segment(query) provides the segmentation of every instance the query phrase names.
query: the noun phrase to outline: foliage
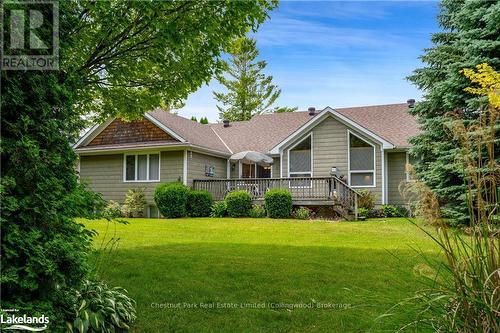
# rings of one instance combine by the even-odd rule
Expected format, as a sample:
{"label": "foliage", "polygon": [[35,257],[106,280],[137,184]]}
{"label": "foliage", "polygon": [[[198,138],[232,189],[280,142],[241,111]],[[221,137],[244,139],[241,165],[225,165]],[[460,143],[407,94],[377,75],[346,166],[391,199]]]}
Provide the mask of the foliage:
{"label": "foliage", "polygon": [[[467,89],[469,82],[461,73],[463,68],[471,68],[482,63],[489,63],[493,69],[499,70],[500,62],[500,49],[497,44],[500,34],[500,26],[498,22],[499,3],[495,1],[465,1],[443,0],[440,7],[439,24],[443,30],[432,35],[433,47],[427,49],[421,59],[426,64],[424,68],[417,69],[408,79],[424,92],[424,99],[409,110],[418,120],[424,132],[411,139],[412,147],[411,154],[417,157],[414,167],[417,178],[430,187],[443,209],[443,213],[457,223],[468,223],[466,172],[458,160],[461,153],[460,145],[449,129],[450,121],[449,112],[457,112],[460,118],[467,122],[477,120],[479,116],[478,109],[481,103],[486,98],[474,96],[475,90]],[[487,72],[479,73],[478,79]]]}
{"label": "foliage", "polygon": [[466,87],[464,90],[472,94],[477,95],[487,96],[489,104],[494,108],[500,109],[500,73],[496,72],[490,65],[484,63],[476,66],[476,71],[469,69],[464,69],[463,74],[473,83],[475,83],[480,86],[479,88],[471,87]]}
{"label": "foliage", "polygon": [[265,193],[265,198],[264,198],[267,211],[269,217],[274,218],[290,218],[292,211],[292,197],[289,191],[285,189],[271,189]]}
{"label": "foliage", "polygon": [[249,213],[249,217],[254,218],[261,218],[266,217],[266,211],[264,206],[262,205],[256,205],[258,204],[254,205],[253,204],[252,208]]}
{"label": "foliage", "polygon": [[395,218],[396,217],[411,217],[410,211],[407,207],[399,205],[397,206],[395,206],[396,212]]}
{"label": "foliage", "polygon": [[366,208],[359,208],[358,211],[358,215],[361,217],[365,217],[365,218],[369,217],[369,215],[370,211]]}
{"label": "foliage", "polygon": [[73,215],[73,217],[81,217],[89,219],[96,219],[100,217],[106,203],[105,202],[100,193],[94,192],[88,188],[87,184],[83,183],[78,183],[75,188],[70,195],[66,197],[66,201],[64,207],[67,211],[67,215]]}
{"label": "foliage", "polygon": [[247,191],[243,190],[238,190],[240,191],[235,191],[231,192],[226,195],[225,200],[228,216],[233,217],[244,217],[249,216],[249,213],[252,207],[252,199],[250,195]]}
{"label": "foliage", "polygon": [[[2,308],[15,308],[32,314],[40,310],[51,319],[51,331],[63,331],[59,325],[72,307],[72,299],[68,295],[78,289],[91,270],[88,263],[91,233],[72,220],[77,213],[66,203],[78,184],[74,169],[76,156],[71,147],[87,124],[82,118],[101,120],[109,116],[138,117],[158,106],[168,108],[178,104],[204,83],[208,82],[217,70],[223,51],[234,38],[241,37],[251,29],[255,30],[267,17],[267,12],[276,6],[276,1],[182,1],[178,2],[114,1],[59,1],[59,51],[60,71],[1,71],[1,138],[2,148],[1,189],[2,225],[1,242],[2,270]],[[44,40],[51,40],[52,28],[37,29],[37,35]],[[5,13],[10,8],[23,9],[24,3],[2,3]],[[52,14],[52,6],[41,6],[42,15],[49,18]],[[3,20],[6,29],[11,20]]]}
{"label": "foliage", "polygon": [[187,194],[187,205],[186,207],[188,215],[192,217],[206,217],[210,215],[213,202],[213,198],[210,192],[203,190],[190,190]]}
{"label": "foliage", "polygon": [[209,124],[208,118],[207,117],[203,117],[200,119],[200,123],[203,124]]}
{"label": "foliage", "polygon": [[384,217],[397,217],[398,212],[396,207],[391,205],[382,205],[381,207]]}
{"label": "foliage", "polygon": [[271,108],[281,94],[281,90],[271,82],[273,78],[262,73],[267,65],[265,61],[256,61],[259,54],[255,40],[247,37],[236,39],[229,49],[230,59],[223,62],[223,68],[224,72],[217,75],[217,81],[227,89],[227,93],[219,92],[214,92],[214,97],[220,104],[216,105],[219,111],[219,118],[223,120],[236,121],[249,120],[255,115],[272,112],[296,111],[296,108]]}
{"label": "foliage", "polygon": [[[500,245],[498,229],[493,218],[499,209],[499,193],[498,184],[500,180],[500,166],[495,156],[496,129],[500,117],[500,109],[492,104],[478,109],[478,120],[467,121],[457,118],[453,121],[451,131],[454,141],[459,143],[459,154],[458,161],[465,173],[467,206],[469,211],[471,233],[467,235],[448,229],[444,220],[437,220],[437,236],[423,229],[444,253],[445,261],[438,260],[430,262],[434,271],[429,289],[419,292],[410,302],[419,304],[423,307],[422,316],[416,321],[427,323],[436,331],[462,332],[500,332],[500,323],[498,319],[498,310],[500,306],[500,295],[498,291],[500,284]],[[483,95],[496,94],[491,100],[496,102],[499,91],[469,90]],[[428,210],[437,209],[432,205]],[[479,74],[484,74],[479,67]],[[499,77],[497,72],[495,77]]]}
{"label": "foliage", "polygon": [[192,121],[198,122],[197,117],[193,116],[191,118]]}
{"label": "foliage", "polygon": [[125,197],[124,203],[122,209],[123,212],[126,217],[142,217],[146,208],[147,203],[145,198],[144,189],[137,188],[133,189],[129,189]]}
{"label": "foliage", "polygon": [[128,332],[130,325],[135,321],[136,317],[135,302],[131,298],[127,296],[127,290],[117,287],[111,288],[103,282],[93,281],[86,281],[77,296],[76,303],[78,307],[75,318],[72,322],[68,321],[67,326],[70,332],[79,333],[91,333],[104,332],[108,333],[115,332]]}
{"label": "foliage", "polygon": [[358,193],[358,207],[360,208],[364,208],[370,210],[372,210],[375,206],[375,197],[373,193],[368,190],[359,190]]}
{"label": "foliage", "polygon": [[123,213],[122,208],[118,202],[111,200],[110,200],[104,209],[104,216],[110,219],[121,217]]}
{"label": "foliage", "polygon": [[156,187],[154,195],[154,199],[157,207],[160,212],[164,217],[169,218],[177,218],[186,216],[187,214],[186,208],[189,189],[183,184],[179,182],[172,182],[174,183],[163,184]]}
{"label": "foliage", "polygon": [[1,71],[1,144],[2,150],[0,190],[1,210],[1,247],[2,265],[1,284],[3,308],[15,308],[26,314],[42,311],[55,325],[50,327],[56,331],[64,323],[65,309],[72,308],[72,301],[66,294],[81,285],[81,281],[91,272],[87,261],[92,233],[84,229],[72,219],[81,213],[81,202],[87,202],[87,197],[79,186],[74,168],[75,156],[70,144],[78,136],[79,120],[72,111],[70,103],[71,92],[60,87],[58,74],[49,72],[41,74],[36,71]]}
{"label": "foliage", "polygon": [[311,211],[306,207],[300,207],[295,211],[295,215],[294,213],[296,219],[305,220],[306,220],[310,219]]}
{"label": "foliage", "polygon": [[225,201],[219,201],[214,203],[211,209],[210,217],[218,218],[225,217],[227,214],[227,206]]}

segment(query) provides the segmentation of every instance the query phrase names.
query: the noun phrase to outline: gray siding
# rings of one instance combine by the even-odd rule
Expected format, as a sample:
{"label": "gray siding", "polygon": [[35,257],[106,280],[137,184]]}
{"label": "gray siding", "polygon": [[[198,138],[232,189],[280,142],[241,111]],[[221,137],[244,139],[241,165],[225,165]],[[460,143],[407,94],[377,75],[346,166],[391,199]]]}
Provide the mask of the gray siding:
{"label": "gray siding", "polygon": [[[227,178],[227,159],[222,158],[208,155],[196,152],[188,151],[187,165],[188,167],[188,185],[191,186],[193,179],[223,179]],[[215,166],[215,173],[214,177],[207,177],[205,174],[205,166]]]}
{"label": "gray siding", "polygon": [[91,189],[102,194],[105,200],[112,200],[123,203],[127,190],[133,188],[144,188],[146,197],[148,204],[154,204],[153,195],[155,187],[162,183],[170,182],[182,179],[183,167],[183,151],[171,151],[167,152],[161,152],[160,173],[160,182],[123,182],[123,164],[124,154],[85,156],[80,156],[80,176],[82,181],[88,182]]}
{"label": "gray siding", "polygon": [[388,195],[388,203],[392,205],[399,205],[406,204],[404,200],[401,196],[399,191],[399,187],[401,183],[406,181],[406,175],[405,171],[406,161],[406,152],[394,152],[387,154],[387,172],[388,176],[387,183],[388,187],[387,191]]}
{"label": "gray siding", "polygon": [[272,177],[275,178],[280,178],[280,161],[279,157],[274,157],[273,159],[272,172]]}
{"label": "gray siding", "polygon": [[[376,196],[376,204],[382,204],[382,155],[380,145],[358,132],[341,123],[332,117],[328,117],[312,129],[313,137],[313,176],[317,177],[330,176],[330,171],[332,166],[336,166],[341,174],[345,175],[346,183],[348,176],[348,146],[347,139],[349,130],[354,134],[375,145],[375,157],[376,161],[375,180],[376,187],[365,187]],[[282,165],[283,177],[288,177],[288,149],[284,149],[282,157],[283,157]],[[311,132],[304,135],[301,139],[295,141],[294,143],[301,140]],[[365,189],[359,186],[357,189]]]}

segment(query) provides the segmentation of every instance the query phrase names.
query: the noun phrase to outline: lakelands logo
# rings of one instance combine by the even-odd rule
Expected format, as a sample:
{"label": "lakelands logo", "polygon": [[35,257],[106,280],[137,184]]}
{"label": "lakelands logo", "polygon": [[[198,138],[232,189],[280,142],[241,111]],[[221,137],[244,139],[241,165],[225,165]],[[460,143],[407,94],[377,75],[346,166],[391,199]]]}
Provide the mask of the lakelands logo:
{"label": "lakelands logo", "polygon": [[21,330],[37,332],[46,330],[48,326],[49,322],[49,318],[45,315],[37,316],[19,315],[15,313],[8,313],[11,312],[18,312],[18,310],[2,310],[3,313],[0,316],[0,320],[1,326],[0,331],[9,330]]}
{"label": "lakelands logo", "polygon": [[0,3],[0,27],[1,47],[0,62],[2,70],[57,70],[59,66],[59,5],[58,0],[2,0]]}

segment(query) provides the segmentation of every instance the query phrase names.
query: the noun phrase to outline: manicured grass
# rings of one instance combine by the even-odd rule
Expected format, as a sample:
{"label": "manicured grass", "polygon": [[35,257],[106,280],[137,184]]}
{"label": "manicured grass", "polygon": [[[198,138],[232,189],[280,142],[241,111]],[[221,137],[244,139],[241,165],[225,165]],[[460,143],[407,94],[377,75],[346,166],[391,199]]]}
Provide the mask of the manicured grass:
{"label": "manicured grass", "polygon": [[[403,324],[411,321],[414,315],[412,309],[400,309],[395,315],[378,322],[374,319],[393,305],[423,287],[421,277],[417,276],[415,267],[424,262],[416,247],[433,256],[438,250],[420,230],[404,219],[380,219],[363,222],[309,222],[289,220],[249,219],[216,219],[202,218],[169,220],[147,219],[129,219],[129,225],[124,225],[99,221],[85,221],[86,226],[99,232],[95,242],[97,248],[114,236],[120,238],[117,248],[109,254],[101,255],[100,275],[111,284],[125,287],[137,302],[138,319],[133,328],[133,332],[342,332],[393,331]],[[311,304],[333,304],[328,308],[275,309],[268,303]],[[217,303],[229,303],[237,308],[217,308]],[[188,304],[197,304],[199,308],[187,308]],[[159,308],[173,303],[174,308]]]}

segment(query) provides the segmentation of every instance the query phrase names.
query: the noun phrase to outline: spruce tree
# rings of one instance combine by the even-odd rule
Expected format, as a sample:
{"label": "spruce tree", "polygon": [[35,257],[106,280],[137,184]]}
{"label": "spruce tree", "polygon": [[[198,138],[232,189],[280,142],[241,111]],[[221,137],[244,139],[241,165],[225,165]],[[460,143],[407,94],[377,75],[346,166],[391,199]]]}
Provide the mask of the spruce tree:
{"label": "spruce tree", "polygon": [[498,71],[500,67],[500,3],[493,1],[470,1],[442,0],[438,21],[443,31],[432,35],[433,47],[427,49],[421,58],[426,66],[415,71],[408,79],[424,91],[424,98],[410,112],[417,117],[423,132],[411,140],[413,146],[411,153],[417,157],[414,167],[418,178],[431,187],[440,199],[445,215],[456,223],[464,223],[468,220],[466,198],[465,173],[456,158],[459,154],[459,145],[453,139],[448,127],[450,120],[450,114],[454,113],[465,120],[475,119],[481,100],[463,90],[470,84],[467,79],[461,72],[463,68],[471,68],[481,63],[487,63]]}
{"label": "spruce tree", "polygon": [[296,108],[272,107],[282,92],[276,85],[272,83],[273,77],[265,75],[263,71],[268,64],[262,60],[258,61],[256,60],[259,55],[255,40],[247,37],[237,39],[229,49],[230,58],[229,61],[224,61],[223,66],[224,70],[222,74],[217,75],[217,80],[226,88],[227,92],[214,92],[214,97],[220,104],[216,105],[219,111],[219,118],[222,120],[239,121],[251,119],[255,115],[273,112],[288,112],[295,111]]}

